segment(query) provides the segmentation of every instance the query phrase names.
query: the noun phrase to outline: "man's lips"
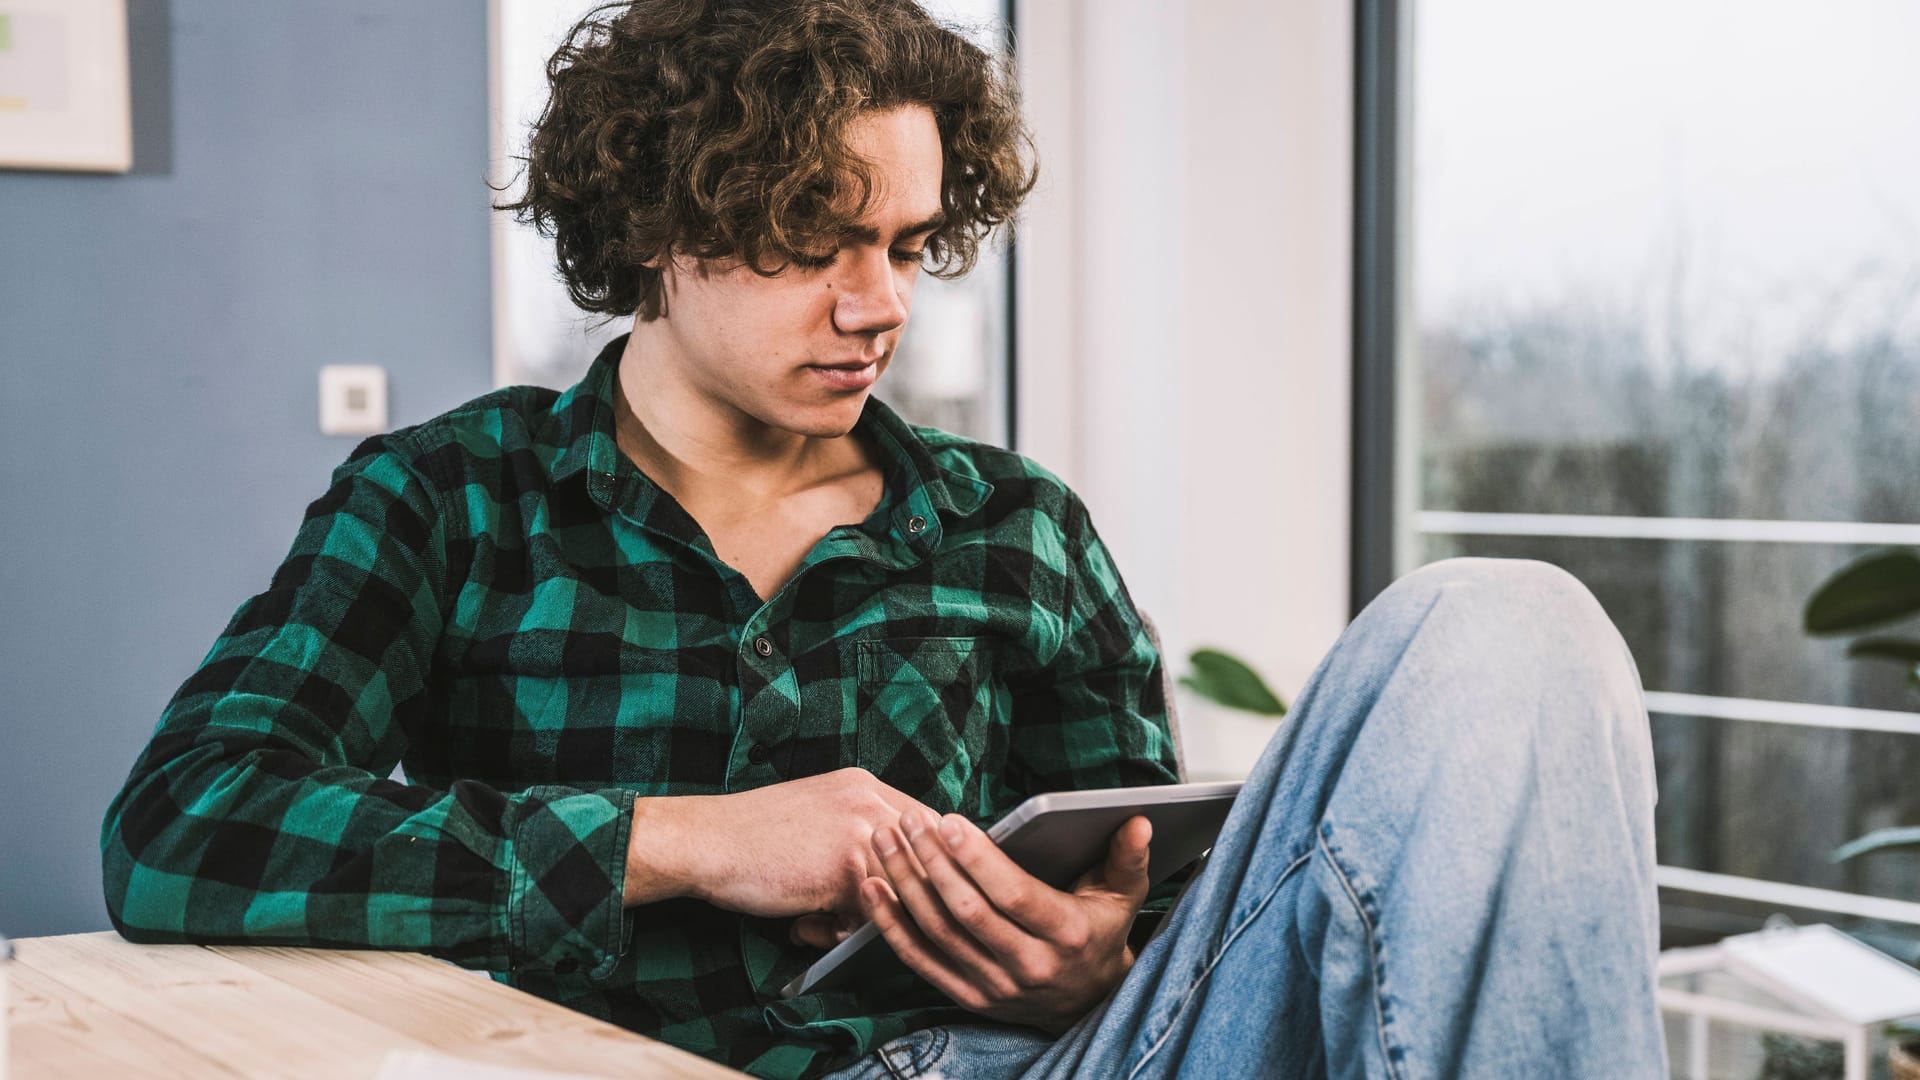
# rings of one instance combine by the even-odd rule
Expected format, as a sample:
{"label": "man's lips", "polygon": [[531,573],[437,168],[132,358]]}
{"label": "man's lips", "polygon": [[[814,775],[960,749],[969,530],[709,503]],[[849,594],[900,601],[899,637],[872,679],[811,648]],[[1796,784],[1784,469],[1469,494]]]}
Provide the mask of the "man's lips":
{"label": "man's lips", "polygon": [[872,385],[878,378],[878,359],[864,362],[855,361],[832,364],[809,365],[808,369],[812,372],[831,389],[851,391],[862,390]]}

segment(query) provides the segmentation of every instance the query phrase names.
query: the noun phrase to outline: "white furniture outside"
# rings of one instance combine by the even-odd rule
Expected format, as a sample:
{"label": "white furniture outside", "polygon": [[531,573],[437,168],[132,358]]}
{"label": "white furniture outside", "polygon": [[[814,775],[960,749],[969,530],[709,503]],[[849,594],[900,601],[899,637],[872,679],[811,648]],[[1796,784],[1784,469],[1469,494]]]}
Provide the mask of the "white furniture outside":
{"label": "white furniture outside", "polygon": [[1727,1073],[1713,1071],[1714,1022],[1759,1032],[1770,1031],[1841,1044],[1845,1057],[1844,1080],[1867,1080],[1879,1042],[1878,1033],[1886,1022],[1920,1014],[1920,972],[1832,927],[1817,925],[1773,928],[1728,938],[1714,946],[1667,950],[1660,958],[1658,1000],[1664,1014],[1683,1025],[1684,1036],[1669,1042],[1674,1077],[1702,1080]]}

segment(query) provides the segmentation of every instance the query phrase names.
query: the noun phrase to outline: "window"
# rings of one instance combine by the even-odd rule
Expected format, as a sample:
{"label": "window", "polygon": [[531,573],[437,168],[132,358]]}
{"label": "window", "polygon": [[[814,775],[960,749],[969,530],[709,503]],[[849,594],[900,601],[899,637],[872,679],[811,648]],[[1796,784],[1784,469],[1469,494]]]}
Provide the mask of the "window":
{"label": "window", "polygon": [[[923,275],[916,289],[910,327],[877,393],[910,420],[997,444],[1012,446],[1012,253],[1001,247],[984,249],[973,273],[953,282]],[[503,213],[494,213],[495,385],[532,383],[564,389],[578,379],[605,343],[630,329],[631,319],[604,320],[577,310],[554,275],[552,242]],[[545,63],[571,26],[603,0],[493,0],[493,145],[495,185],[520,182],[516,156],[523,154],[528,131],[546,103]],[[1004,52],[1011,22],[1003,0],[925,0],[924,6],[944,22],[959,28],[984,47]]]}
{"label": "window", "polygon": [[[1012,257],[1004,244],[983,246],[974,270],[963,278],[948,281],[922,275],[916,287],[908,333],[904,335],[878,395],[909,420],[1000,445],[1012,447]],[[921,0],[923,6],[946,25],[957,27],[982,47],[1003,55],[1009,38],[1010,15],[1006,0]]]}
{"label": "window", "polygon": [[1835,865],[1833,848],[1877,826],[1920,823],[1920,699],[1897,666],[1845,660],[1842,645],[1801,633],[1801,606],[1823,578],[1866,550],[1920,543],[1920,109],[1920,73],[1904,54],[1920,34],[1920,7],[1895,0],[1838,5],[1643,1],[1551,6],[1517,0],[1407,4],[1362,4],[1362,14],[1357,447],[1357,601],[1395,572],[1452,555],[1526,556],[1563,565],[1593,589],[1631,644],[1647,688],[1661,789],[1657,828],[1669,944],[1742,930],[1770,910],[1842,924],[1911,959],[1920,916],[1920,852],[1894,850]]}

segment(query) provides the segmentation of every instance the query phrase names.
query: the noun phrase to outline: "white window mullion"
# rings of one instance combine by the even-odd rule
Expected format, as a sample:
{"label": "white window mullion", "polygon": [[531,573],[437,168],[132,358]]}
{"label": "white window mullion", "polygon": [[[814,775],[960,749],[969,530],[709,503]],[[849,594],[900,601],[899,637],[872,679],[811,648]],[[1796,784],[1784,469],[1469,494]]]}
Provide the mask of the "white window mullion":
{"label": "white window mullion", "polygon": [[1706,717],[1838,729],[1920,735],[1920,713],[1901,711],[1712,696],[1648,690],[1644,698],[1650,712],[1669,715]]}
{"label": "white window mullion", "polygon": [[1791,908],[1834,913],[1920,926],[1920,903],[1736,876],[1663,865],[1656,868],[1655,881],[1658,886],[1677,891],[1768,903]]}
{"label": "white window mullion", "polygon": [[1920,545],[1920,524],[1863,522],[1645,517],[1602,515],[1492,513],[1428,510],[1414,515],[1414,527],[1418,533],[1466,535],[1518,535],[1525,536],[1863,545]]}

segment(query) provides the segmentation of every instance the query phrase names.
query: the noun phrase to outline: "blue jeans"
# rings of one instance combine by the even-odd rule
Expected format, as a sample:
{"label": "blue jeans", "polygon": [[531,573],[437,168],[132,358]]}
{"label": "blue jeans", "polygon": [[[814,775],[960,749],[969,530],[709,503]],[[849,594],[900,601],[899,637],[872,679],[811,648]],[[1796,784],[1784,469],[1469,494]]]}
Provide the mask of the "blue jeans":
{"label": "blue jeans", "polygon": [[1116,991],[1057,1040],[1034,1029],[989,1022],[932,1028],[899,1038],[834,1076],[836,1080],[1235,1077],[1459,1077],[1633,1080],[1667,1075],[1653,975],[1658,945],[1652,810],[1655,795],[1647,719],[1637,671],[1625,644],[1592,595],[1565,571],[1537,562],[1461,558],[1428,566],[1399,580],[1354,621],[1316,671],[1253,770],[1204,869]]}

